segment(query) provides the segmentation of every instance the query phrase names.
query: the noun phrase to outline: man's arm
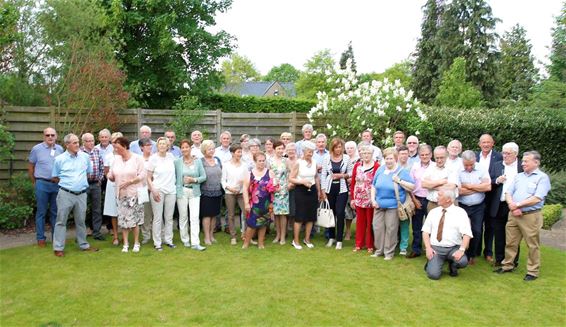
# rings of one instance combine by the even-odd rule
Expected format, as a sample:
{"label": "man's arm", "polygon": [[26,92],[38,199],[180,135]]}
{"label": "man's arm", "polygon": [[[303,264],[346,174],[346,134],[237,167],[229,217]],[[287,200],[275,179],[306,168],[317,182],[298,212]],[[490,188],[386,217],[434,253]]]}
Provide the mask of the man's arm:
{"label": "man's arm", "polygon": [[35,184],[35,176],[34,178],[35,165],[31,163],[28,163],[28,174],[31,181],[34,186]]}

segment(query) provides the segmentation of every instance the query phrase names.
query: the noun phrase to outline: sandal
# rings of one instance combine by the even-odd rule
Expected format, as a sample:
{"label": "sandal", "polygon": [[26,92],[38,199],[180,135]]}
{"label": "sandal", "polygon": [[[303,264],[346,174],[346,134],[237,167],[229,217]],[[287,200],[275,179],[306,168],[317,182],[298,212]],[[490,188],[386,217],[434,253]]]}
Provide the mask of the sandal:
{"label": "sandal", "polygon": [[353,252],[358,252],[362,250],[360,247],[355,247],[353,250]]}
{"label": "sandal", "polygon": [[118,246],[119,245],[119,241],[118,238],[114,238],[112,242],[112,243],[114,246]]}

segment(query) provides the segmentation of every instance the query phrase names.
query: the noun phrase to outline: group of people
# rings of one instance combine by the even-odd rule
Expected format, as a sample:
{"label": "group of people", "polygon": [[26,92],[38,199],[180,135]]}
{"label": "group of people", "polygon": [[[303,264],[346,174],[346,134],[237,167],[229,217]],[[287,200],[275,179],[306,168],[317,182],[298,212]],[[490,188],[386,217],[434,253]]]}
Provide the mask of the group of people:
{"label": "group of people", "polygon": [[[392,260],[397,253],[410,259],[427,255],[426,273],[431,280],[440,278],[443,265],[447,261],[451,277],[458,275],[458,269],[474,264],[480,256],[496,266],[498,273],[513,272],[518,264],[519,242],[524,238],[528,248],[527,281],[537,279],[540,270],[539,231],[542,225],[541,209],[550,187],[549,177],[539,169],[541,158],[537,151],[526,151],[520,161],[518,145],[512,142],[504,144],[500,153],[495,150],[493,136],[484,133],[479,140],[480,151],[462,150],[461,142],[453,139],[447,146],[420,144],[415,134],[407,137],[400,130],[394,134],[394,146],[382,150],[373,144],[371,130],[362,131],[360,143],[334,138],[329,142],[324,134],[314,136],[313,127],[308,123],[302,127],[303,139],[294,143],[292,133],[282,133],[279,139],[269,138],[263,142],[244,133],[236,143],[228,130],[221,133],[218,148],[212,140],[204,140],[199,130],[177,144],[175,134],[171,129],[154,141],[149,126],[141,126],[138,139],[130,142],[119,132],[112,133],[105,129],[98,133],[99,144],[95,145],[94,135],[86,133],[81,136],[82,146],[77,135],[69,134],[64,137],[65,152],[56,142],[57,134],[53,128],[44,129],[44,141],[33,148],[29,157],[29,174],[35,186],[37,206],[36,220],[37,242],[40,247],[45,247],[45,219],[49,213],[53,234],[53,249],[56,256],[64,256],[66,222],[72,211],[80,250],[98,251],[88,244],[85,221],[88,201],[90,205],[92,237],[104,241],[101,230],[104,215],[108,217],[114,245],[119,245],[118,228],[122,230],[122,252],[129,252],[129,232],[133,232],[133,252],[139,252],[142,244],[152,242],[155,249],[161,252],[163,245],[174,249],[173,234],[174,216],[178,215],[180,239],[184,246],[200,251],[207,248],[200,243],[201,226],[206,247],[215,243],[214,232],[218,225],[226,227],[232,245],[236,245],[241,237],[244,249],[255,243],[260,249],[265,247],[266,230],[274,225],[275,233],[274,243],[286,245],[288,229],[292,231],[291,244],[294,249],[314,248],[311,238],[315,235],[318,205],[328,202],[335,218],[335,227],[325,229],[326,246],[341,250],[344,241],[350,238],[352,219],[356,219],[354,252],[367,251],[371,256]],[[227,214],[220,214],[223,204]]]}

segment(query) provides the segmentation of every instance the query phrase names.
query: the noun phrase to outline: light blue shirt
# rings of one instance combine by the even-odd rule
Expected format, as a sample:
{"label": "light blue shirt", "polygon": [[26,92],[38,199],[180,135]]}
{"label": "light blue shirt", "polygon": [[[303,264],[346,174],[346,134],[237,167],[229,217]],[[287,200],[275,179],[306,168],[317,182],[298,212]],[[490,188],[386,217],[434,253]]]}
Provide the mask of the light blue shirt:
{"label": "light blue shirt", "polygon": [[537,169],[530,174],[523,172],[517,175],[507,191],[507,193],[511,195],[514,203],[516,203],[527,199],[532,196],[538,197],[541,201],[532,206],[520,208],[522,212],[526,212],[541,209],[543,207],[545,198],[551,188],[550,180],[547,174],[543,173],[540,169]]}
{"label": "light blue shirt", "polygon": [[409,154],[408,163],[408,164],[410,168],[414,166],[413,165],[417,163],[420,164],[420,159],[417,151],[417,154],[414,156],[410,156]]}
{"label": "light blue shirt", "polygon": [[75,155],[70,154],[67,150],[65,152],[56,158],[53,166],[52,177],[57,177],[60,179],[58,184],[59,186],[71,191],[78,192],[85,190],[89,186],[88,184],[87,173],[93,174],[93,167],[89,156],[87,153],[80,151]]}
{"label": "light blue shirt", "polygon": [[[458,185],[465,184],[481,184],[483,180],[488,179],[491,183],[491,180],[488,172],[483,165],[476,163],[473,168],[471,173],[464,169],[459,169],[459,181]],[[477,205],[483,202],[485,198],[485,192],[475,192],[468,195],[462,195],[458,197],[458,202],[468,206]]]}
{"label": "light blue shirt", "polygon": [[29,163],[34,164],[34,177],[37,178],[47,179],[51,179],[51,175],[55,158],[64,152],[63,148],[60,145],[56,144],[52,147],[48,147],[48,145],[44,142],[38,144],[33,147],[30,153],[29,159]]}
{"label": "light blue shirt", "polygon": [[170,153],[176,158],[180,158],[182,155],[180,148],[177,146],[173,145],[169,150]]}
{"label": "light blue shirt", "polygon": [[316,162],[317,166],[322,166],[326,158],[327,159],[329,160],[330,156],[329,151],[326,149],[324,149],[324,152],[320,153],[321,152],[317,149],[315,149],[313,153],[313,160]]}
{"label": "light blue shirt", "polygon": [[[129,151],[136,154],[140,155],[144,155],[143,154],[139,145],[139,139],[132,141],[129,146]],[[155,141],[151,140],[152,146],[151,154],[152,152],[152,154],[157,152],[157,146]]]}
{"label": "light blue shirt", "polygon": [[[389,171],[387,175],[385,172],[387,166],[381,166],[376,172],[371,186],[376,190],[375,194],[376,194],[375,200],[378,204],[380,208],[385,209],[398,208],[394,187],[393,176],[398,173],[400,179],[407,182],[414,183],[414,181],[410,175],[408,170],[397,167],[395,171]],[[406,191],[399,184],[398,186],[400,202],[404,203],[406,196]]]}
{"label": "light blue shirt", "polygon": [[214,156],[218,157],[221,161],[223,163],[232,159],[232,154],[229,149],[229,147],[225,148],[221,146],[220,146],[215,149],[215,151]]}
{"label": "light blue shirt", "polygon": [[105,160],[106,154],[114,152],[113,151],[113,146],[110,142],[104,149],[101,145],[102,144],[98,144],[94,147],[97,148],[103,161]]}

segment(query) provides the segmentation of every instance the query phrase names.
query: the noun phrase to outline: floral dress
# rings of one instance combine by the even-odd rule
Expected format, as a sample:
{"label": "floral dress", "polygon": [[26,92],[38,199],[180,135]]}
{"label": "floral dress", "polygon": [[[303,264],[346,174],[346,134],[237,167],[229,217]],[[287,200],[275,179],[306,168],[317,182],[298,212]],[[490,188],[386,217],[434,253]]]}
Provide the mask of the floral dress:
{"label": "floral dress", "polygon": [[355,206],[363,208],[371,208],[371,191],[372,183],[374,176],[375,172],[373,167],[370,168],[364,171],[361,163],[357,168],[356,175],[356,179],[354,193],[354,198]]}
{"label": "floral dress", "polygon": [[269,175],[269,170],[266,170],[265,175],[260,180],[256,180],[253,172],[250,172],[250,183],[248,191],[250,195],[250,205],[251,209],[246,220],[248,227],[255,228],[266,226],[270,223],[270,206],[273,201],[273,185]]}
{"label": "floral dress", "polygon": [[289,215],[289,200],[288,181],[288,177],[289,173],[287,169],[286,158],[282,158],[280,163],[271,162],[271,169],[274,174],[274,180],[273,182],[274,186],[278,186],[278,191],[274,192],[273,207],[273,211],[275,215]]}

